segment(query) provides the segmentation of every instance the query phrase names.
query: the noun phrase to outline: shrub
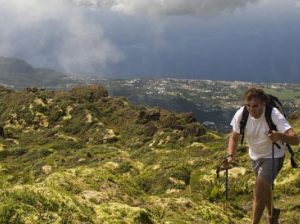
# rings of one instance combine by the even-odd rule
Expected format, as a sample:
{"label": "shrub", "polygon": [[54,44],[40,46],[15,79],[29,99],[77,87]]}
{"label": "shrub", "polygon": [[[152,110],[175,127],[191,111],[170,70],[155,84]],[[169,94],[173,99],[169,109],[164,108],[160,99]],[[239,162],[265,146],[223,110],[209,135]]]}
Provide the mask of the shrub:
{"label": "shrub", "polygon": [[191,124],[187,124],[184,129],[183,132],[184,137],[196,137],[201,136],[206,134],[206,130],[203,126],[198,123],[189,123]]}
{"label": "shrub", "polygon": [[76,142],[71,140],[65,140],[59,139],[61,140],[57,140],[51,144],[50,143],[50,147],[57,150],[72,149],[80,149],[84,147],[85,146],[84,143],[80,142]]}
{"label": "shrub", "polygon": [[169,175],[172,177],[176,178],[177,179],[182,180],[184,181],[186,185],[188,185],[190,181],[190,177],[191,171],[184,167],[180,167],[178,168],[177,168],[173,170],[171,170]]}
{"label": "shrub", "polygon": [[26,187],[12,191],[8,193],[0,195],[1,204],[0,205],[0,223],[16,223],[20,224],[31,223],[56,223],[59,219],[61,223],[94,223],[92,222],[94,212],[91,208],[81,205],[72,198],[47,188],[41,189],[35,189],[31,187]]}
{"label": "shrub", "polygon": [[82,102],[83,100],[85,101],[94,102],[103,97],[107,97],[108,96],[108,92],[103,86],[99,85],[86,85],[84,86],[79,86],[72,88],[69,92],[70,97],[76,101],[77,102]]}
{"label": "shrub", "polygon": [[16,156],[20,156],[27,153],[28,152],[28,148],[21,147],[17,147],[15,148],[11,148],[9,151],[10,155]]}

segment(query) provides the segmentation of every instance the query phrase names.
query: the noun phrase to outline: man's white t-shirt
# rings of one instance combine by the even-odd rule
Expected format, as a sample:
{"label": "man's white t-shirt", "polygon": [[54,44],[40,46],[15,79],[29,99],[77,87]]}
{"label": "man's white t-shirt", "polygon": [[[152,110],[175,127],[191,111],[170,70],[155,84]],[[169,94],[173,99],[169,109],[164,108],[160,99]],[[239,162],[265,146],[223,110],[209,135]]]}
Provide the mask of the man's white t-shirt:
{"label": "man's white t-shirt", "polygon": [[[256,119],[249,114],[245,129],[245,139],[248,144],[249,148],[249,155],[252,160],[256,160],[260,158],[272,158],[272,142],[268,136],[265,133],[269,131],[269,127],[266,121],[264,110],[261,117]],[[273,108],[271,116],[273,122],[276,126],[278,130],[277,131],[281,133],[285,133],[291,127],[286,119],[277,108]],[[242,118],[242,115],[244,107],[241,107],[236,113],[233,118],[230,124],[233,128],[233,132],[240,133],[240,122]],[[279,158],[284,156],[286,149],[286,144],[281,141],[278,141],[279,149],[275,146],[275,158]]]}

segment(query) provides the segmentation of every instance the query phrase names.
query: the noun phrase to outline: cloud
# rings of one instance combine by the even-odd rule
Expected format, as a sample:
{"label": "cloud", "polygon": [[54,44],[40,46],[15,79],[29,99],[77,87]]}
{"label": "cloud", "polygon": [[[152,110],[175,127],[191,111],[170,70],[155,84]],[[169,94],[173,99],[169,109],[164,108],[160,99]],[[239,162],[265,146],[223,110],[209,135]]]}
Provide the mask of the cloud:
{"label": "cloud", "polygon": [[196,15],[204,17],[208,17],[216,15],[224,11],[229,10],[231,11],[245,6],[250,3],[255,3],[260,0],[68,0],[78,5],[83,5],[93,7],[98,7],[108,9],[113,11],[118,12],[129,14],[147,14],[151,15],[155,14],[160,15]]}
{"label": "cloud", "polygon": [[99,22],[89,18],[84,10],[74,6],[65,1],[55,0],[42,1],[38,0],[20,0],[8,1],[0,0],[0,11],[1,15],[0,26],[0,56],[11,56],[24,58],[35,65],[40,66],[50,66],[59,68],[67,72],[74,73],[92,73],[103,70],[108,64],[116,63],[122,60],[123,54],[118,49],[105,35],[102,27]]}

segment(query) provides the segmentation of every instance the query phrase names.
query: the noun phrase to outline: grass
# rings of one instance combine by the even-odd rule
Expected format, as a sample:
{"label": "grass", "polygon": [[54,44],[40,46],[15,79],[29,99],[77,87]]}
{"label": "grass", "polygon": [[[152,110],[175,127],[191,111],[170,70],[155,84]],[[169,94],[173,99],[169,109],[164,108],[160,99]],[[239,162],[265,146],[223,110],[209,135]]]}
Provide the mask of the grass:
{"label": "grass", "polygon": [[269,94],[273,95],[277,97],[281,100],[289,100],[297,98],[300,98],[300,90],[296,89],[278,89],[264,88],[264,91]]}
{"label": "grass", "polygon": [[[4,107],[7,95],[0,95],[0,104],[1,118],[4,124],[10,119],[12,124],[7,130],[13,134],[13,139],[0,139],[0,223],[151,223],[250,223],[250,216],[253,181],[253,177],[246,150],[242,147],[238,148],[237,176],[229,176],[230,195],[227,214],[224,210],[225,177],[217,179],[215,170],[224,153],[226,142],[226,136],[204,129],[201,125],[194,122],[189,114],[178,114],[158,109],[137,108],[127,104],[120,98],[97,98],[95,103],[89,90],[89,97],[81,99],[81,91],[72,100],[66,92],[62,97],[53,98],[52,103],[42,107],[31,107],[32,111],[43,111],[49,122],[49,127],[41,126],[36,116],[29,111],[29,106],[36,97],[32,95],[24,96],[20,102],[18,93],[9,93],[12,100]],[[300,181],[296,171],[288,169],[285,165],[276,188],[276,200],[283,211],[283,220],[289,224],[294,224],[299,216],[299,191]],[[117,137],[117,141],[107,142],[101,140],[112,129]],[[22,128],[16,128],[15,124],[25,118],[29,121]],[[67,107],[72,107],[69,120],[61,119],[67,112]],[[92,122],[86,122],[86,111],[92,116]],[[298,115],[290,121],[298,127]],[[43,92],[43,100],[53,97]],[[296,202],[287,203],[293,196]],[[30,119],[37,119],[36,122],[29,122]],[[245,168],[247,172],[239,172]]]}

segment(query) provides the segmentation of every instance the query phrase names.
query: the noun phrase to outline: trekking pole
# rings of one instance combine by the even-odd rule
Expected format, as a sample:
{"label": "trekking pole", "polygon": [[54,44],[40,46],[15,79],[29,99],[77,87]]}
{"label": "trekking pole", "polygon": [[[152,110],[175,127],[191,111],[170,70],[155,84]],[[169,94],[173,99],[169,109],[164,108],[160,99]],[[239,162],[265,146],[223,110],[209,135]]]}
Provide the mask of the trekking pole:
{"label": "trekking pole", "polygon": [[229,168],[227,164],[224,164],[226,159],[227,159],[227,156],[225,156],[222,160],[220,164],[217,168],[216,170],[217,178],[219,178],[219,175],[220,171],[225,170],[225,198],[224,209],[227,214],[227,210],[228,204],[227,206],[228,200],[229,184],[229,180],[228,176],[229,171],[228,171],[230,167]]}
{"label": "trekking pole", "polygon": [[228,174],[228,168],[226,168],[225,173],[225,179],[226,177],[225,184],[225,212],[227,215],[227,210],[228,196],[229,187]]}
{"label": "trekking pole", "polygon": [[276,144],[272,143],[272,179],[271,194],[271,218],[273,223],[273,210],[274,194],[274,182],[275,172],[274,174],[275,170],[274,159],[275,154],[274,145]]}

